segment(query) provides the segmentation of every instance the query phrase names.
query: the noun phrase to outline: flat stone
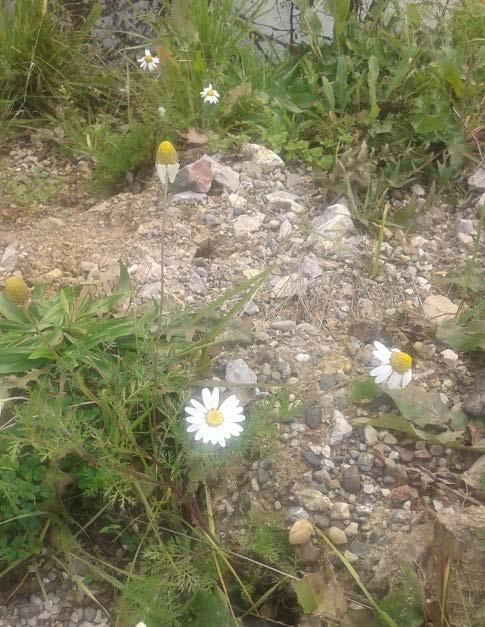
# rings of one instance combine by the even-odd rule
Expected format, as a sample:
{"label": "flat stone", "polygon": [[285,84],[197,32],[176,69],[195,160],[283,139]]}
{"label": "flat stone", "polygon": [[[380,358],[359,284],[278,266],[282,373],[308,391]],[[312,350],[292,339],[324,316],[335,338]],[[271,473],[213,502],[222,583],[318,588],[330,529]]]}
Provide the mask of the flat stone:
{"label": "flat stone", "polygon": [[305,415],[305,421],[308,427],[313,429],[318,427],[322,422],[322,415],[321,408],[317,406],[312,406],[306,410]]}
{"label": "flat stone", "polygon": [[414,452],[410,450],[406,449],[399,451],[399,456],[401,461],[405,463],[411,463],[414,459]]}
{"label": "flat stone", "polygon": [[292,524],[296,521],[302,518],[309,519],[310,517],[307,511],[303,508],[299,506],[293,506],[288,509],[286,520],[286,524]]}
{"label": "flat stone", "polygon": [[485,191],[485,168],[479,167],[468,179],[468,184],[470,187],[479,191]]}
{"label": "flat stone", "polygon": [[322,552],[321,548],[315,546],[312,542],[308,542],[299,548],[299,561],[301,565],[305,566],[309,566],[318,562],[321,556]]}
{"label": "flat stone", "polygon": [[271,323],[271,328],[275,330],[286,331],[296,328],[296,322],[293,320],[276,320]]}
{"label": "flat stone", "polygon": [[343,415],[339,410],[334,410],[334,421],[331,432],[329,442],[330,446],[334,446],[338,445],[342,443],[343,439],[349,437],[352,432],[352,426],[348,422]]}
{"label": "flat stone", "polygon": [[331,502],[330,499],[319,491],[314,489],[308,488],[295,493],[302,505],[309,511],[314,512],[328,512],[331,506]]}
{"label": "flat stone", "polygon": [[446,365],[451,368],[455,368],[459,359],[459,357],[453,350],[449,349],[444,349],[440,354],[440,355],[443,359]]}
{"label": "flat stone", "polygon": [[358,466],[354,464],[354,465],[348,467],[343,469],[340,481],[342,488],[347,492],[354,494],[359,494],[361,487],[361,483],[360,472]]}
{"label": "flat stone", "polygon": [[192,204],[197,204],[203,200],[207,198],[207,194],[203,193],[199,193],[194,191],[185,191],[173,195],[170,200],[176,204],[180,202]]}
{"label": "flat stone", "polygon": [[262,214],[259,213],[255,215],[241,215],[236,218],[233,224],[234,230],[237,237],[241,236],[245,236],[258,231],[261,227],[264,217]]}
{"label": "flat stone", "polygon": [[364,543],[363,543],[359,541],[355,540],[350,543],[349,547],[350,551],[356,555],[363,557],[368,555],[368,550]]}
{"label": "flat stone", "polygon": [[392,491],[390,496],[391,502],[395,505],[403,503],[411,499],[413,495],[412,489],[409,485],[406,484],[395,487]]}
{"label": "flat stone", "polygon": [[291,210],[293,207],[297,199],[296,195],[286,191],[276,191],[266,195],[266,199],[272,207],[284,210]]}
{"label": "flat stone", "polygon": [[364,437],[366,445],[371,446],[372,446],[378,442],[378,436],[377,431],[372,425],[368,424],[364,426]]}
{"label": "flat stone", "polygon": [[254,372],[243,359],[236,359],[228,362],[226,366],[226,380],[228,383],[245,384],[257,384],[257,376]]}
{"label": "flat stone", "polygon": [[307,255],[303,260],[301,268],[303,276],[309,279],[313,280],[322,276],[323,272],[322,268],[317,258]]}
{"label": "flat stone", "polygon": [[474,225],[472,220],[468,219],[457,218],[455,222],[455,230],[457,234],[475,235],[475,230]]}
{"label": "flat stone", "polygon": [[329,250],[333,248],[336,242],[340,242],[344,238],[353,233],[355,229],[352,219],[350,211],[345,205],[338,203],[328,207],[321,215],[315,217],[312,221],[314,229],[312,237],[313,241],[318,245],[322,246],[325,250]]}
{"label": "flat stone", "polygon": [[342,545],[347,543],[347,537],[344,531],[334,525],[327,530],[327,534],[330,540],[336,545]]}
{"label": "flat stone", "polygon": [[275,152],[263,146],[253,143],[248,143],[243,145],[241,151],[244,158],[250,159],[253,164],[260,168],[263,172],[270,173],[276,169],[284,167],[284,162]]}
{"label": "flat stone", "polygon": [[273,287],[274,296],[279,299],[287,299],[299,294],[303,294],[306,290],[306,279],[302,278],[298,273],[292,273],[294,274],[284,276],[279,279]]}
{"label": "flat stone", "polygon": [[335,376],[330,374],[326,374],[328,375],[323,375],[319,380],[318,384],[320,390],[325,391],[333,387],[337,384],[337,380]]}
{"label": "flat stone", "polygon": [[423,308],[426,318],[436,324],[440,324],[443,322],[454,318],[458,310],[458,306],[454,304],[451,300],[444,296],[440,295],[430,295],[425,300],[423,304]]}
{"label": "flat stone", "polygon": [[56,230],[61,228],[65,226],[65,223],[60,219],[53,216],[48,216],[43,222],[43,223],[46,228]]}
{"label": "flat stone", "polygon": [[240,174],[230,167],[220,163],[208,155],[203,155],[199,161],[204,161],[209,164],[214,182],[217,185],[230,192],[234,192],[238,189],[240,182]]}
{"label": "flat stone", "polygon": [[331,513],[330,511],[330,516],[332,520],[345,520],[350,519],[350,512],[348,503],[344,502],[335,502],[332,506]]}
{"label": "flat stone", "polygon": [[311,466],[318,469],[321,468],[322,462],[320,458],[312,451],[311,450],[307,450],[302,453],[302,455],[303,459]]}

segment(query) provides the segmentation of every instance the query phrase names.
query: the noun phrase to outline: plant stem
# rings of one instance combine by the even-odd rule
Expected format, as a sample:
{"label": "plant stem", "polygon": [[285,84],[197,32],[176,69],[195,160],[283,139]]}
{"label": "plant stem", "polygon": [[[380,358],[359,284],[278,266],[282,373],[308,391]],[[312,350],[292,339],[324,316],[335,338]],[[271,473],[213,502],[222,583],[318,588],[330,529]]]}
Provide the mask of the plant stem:
{"label": "plant stem", "polygon": [[153,382],[152,405],[152,432],[154,451],[155,472],[158,474],[158,453],[159,449],[158,445],[157,426],[157,410],[156,395],[158,384],[158,373],[159,347],[161,336],[162,319],[164,299],[164,277],[165,255],[166,208],[167,206],[168,180],[168,171],[165,175],[160,205],[161,213],[160,259],[160,293],[157,320],[155,343],[153,353]]}

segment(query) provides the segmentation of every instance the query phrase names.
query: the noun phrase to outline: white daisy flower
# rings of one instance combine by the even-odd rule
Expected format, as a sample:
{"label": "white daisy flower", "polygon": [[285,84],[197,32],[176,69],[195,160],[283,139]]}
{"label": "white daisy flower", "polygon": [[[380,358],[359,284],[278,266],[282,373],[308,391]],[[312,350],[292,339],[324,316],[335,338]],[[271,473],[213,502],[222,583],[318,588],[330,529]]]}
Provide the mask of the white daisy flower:
{"label": "white daisy flower", "polygon": [[200,440],[204,443],[218,444],[223,448],[226,444],[226,440],[233,436],[238,436],[244,429],[239,423],[245,420],[238,398],[234,394],[225,399],[219,406],[219,389],[215,388],[211,391],[206,387],[202,391],[202,403],[195,399],[191,399],[191,404],[185,408],[187,414],[186,421],[190,424],[187,428],[188,433],[195,432],[195,440]]}
{"label": "white daisy flower", "polygon": [[145,623],[144,622],[140,622],[134,627],[147,627]]}
{"label": "white daisy flower", "polygon": [[389,349],[380,342],[374,341],[375,349],[373,353],[375,357],[381,361],[381,365],[371,370],[370,375],[374,377],[377,384],[387,381],[387,386],[391,389],[403,389],[412,381],[412,357],[396,348]]}
{"label": "white daisy flower", "polygon": [[204,90],[200,92],[200,95],[203,99],[205,103],[217,104],[218,101],[220,97],[220,95],[213,87],[210,83],[208,87],[203,89]]}
{"label": "white daisy flower", "polygon": [[158,113],[161,118],[163,118],[164,117],[166,113],[166,109],[162,106],[159,106],[158,109]]}
{"label": "white daisy flower", "polygon": [[141,69],[144,70],[148,69],[150,71],[154,71],[159,63],[159,59],[157,56],[153,57],[149,49],[145,49],[145,55],[136,60],[140,63]]}

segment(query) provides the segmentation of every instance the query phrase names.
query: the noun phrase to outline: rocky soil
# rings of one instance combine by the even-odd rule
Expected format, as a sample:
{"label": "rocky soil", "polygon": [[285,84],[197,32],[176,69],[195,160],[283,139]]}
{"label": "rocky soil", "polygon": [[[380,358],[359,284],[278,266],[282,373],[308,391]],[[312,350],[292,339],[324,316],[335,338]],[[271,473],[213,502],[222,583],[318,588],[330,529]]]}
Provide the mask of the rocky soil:
{"label": "rocky soil", "polygon": [[[443,280],[463,268],[471,252],[478,221],[477,204],[485,202],[483,169],[474,173],[459,204],[435,199],[417,183],[407,191],[392,194],[390,216],[408,213],[407,227],[386,228],[379,256],[380,274],[373,276],[371,270],[376,241],[353,216],[344,197],[329,201],[304,167],[288,168],[275,153],[250,143],[238,154],[196,159],[190,151],[169,197],[165,279],[167,298],[180,305],[196,307],[217,298],[227,290],[271,267],[266,283],[245,306],[240,318],[241,340],[215,357],[214,376],[225,381],[254,384],[263,396],[266,384],[283,386],[302,407],[279,425],[277,460],[263,459],[233,478],[214,496],[222,532],[239,537],[242,516],[251,506],[291,527],[297,520],[308,519],[325,532],[376,590],[399,575],[395,554],[398,541],[400,558],[417,563],[433,543],[432,527],[427,518],[431,512],[446,519],[470,510],[479,517],[480,505],[468,499],[451,481],[469,468],[478,457],[353,422],[368,415],[368,407],[349,402],[349,382],[366,374],[373,364],[372,343],[377,338],[412,354],[416,383],[424,389],[438,391],[444,404],[457,409],[476,391],[476,365],[435,340],[435,326],[456,313],[460,298]],[[21,274],[28,284],[41,283],[57,286],[83,281],[109,291],[117,279],[119,258],[128,266],[140,305],[159,296],[160,191],[155,177],[144,182],[140,193],[124,192],[99,202],[85,194],[86,164],[65,161],[36,140],[12,145],[4,156],[2,180],[28,181],[41,172],[61,185],[54,198],[29,208],[12,201],[11,185],[0,194],[0,280],[13,273]],[[58,584],[41,600],[38,591],[0,613],[0,627],[11,625],[81,626],[110,624],[107,615],[81,593]],[[295,541],[302,569],[317,569],[322,551],[304,531]],[[60,581],[54,569],[46,578]]]}

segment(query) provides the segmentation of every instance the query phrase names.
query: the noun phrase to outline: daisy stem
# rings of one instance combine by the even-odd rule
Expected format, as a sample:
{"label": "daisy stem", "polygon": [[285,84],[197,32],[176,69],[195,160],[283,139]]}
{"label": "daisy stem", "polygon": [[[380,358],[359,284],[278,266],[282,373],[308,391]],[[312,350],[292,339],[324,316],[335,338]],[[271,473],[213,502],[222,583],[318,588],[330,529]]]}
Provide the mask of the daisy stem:
{"label": "daisy stem", "polygon": [[158,471],[158,447],[157,424],[157,407],[156,396],[158,385],[158,372],[159,350],[161,335],[162,320],[164,299],[164,277],[166,214],[168,186],[168,172],[166,172],[160,204],[161,214],[160,258],[160,294],[157,318],[156,337],[153,355],[153,384],[152,407],[152,432],[154,451],[155,470]]}

